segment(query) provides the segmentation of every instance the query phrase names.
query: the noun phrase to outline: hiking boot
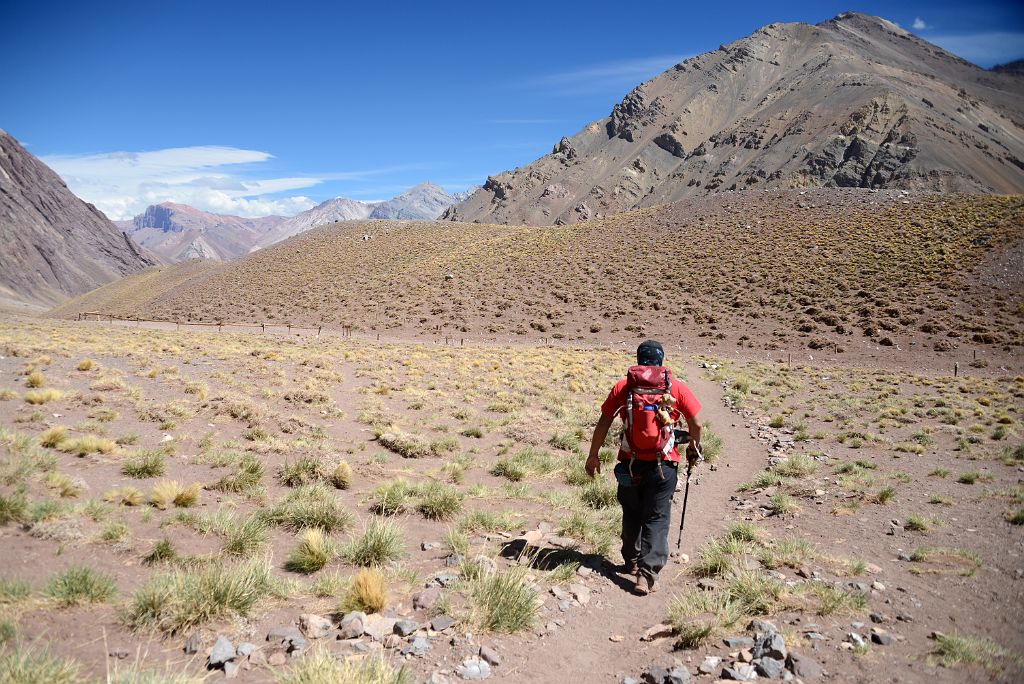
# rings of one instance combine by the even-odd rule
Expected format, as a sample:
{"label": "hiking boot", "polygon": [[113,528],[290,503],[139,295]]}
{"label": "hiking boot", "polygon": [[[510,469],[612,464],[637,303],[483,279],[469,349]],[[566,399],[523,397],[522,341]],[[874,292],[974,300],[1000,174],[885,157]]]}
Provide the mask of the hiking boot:
{"label": "hiking boot", "polygon": [[636,580],[633,591],[636,594],[640,596],[645,596],[655,591],[655,582],[653,578],[642,574],[638,574]]}

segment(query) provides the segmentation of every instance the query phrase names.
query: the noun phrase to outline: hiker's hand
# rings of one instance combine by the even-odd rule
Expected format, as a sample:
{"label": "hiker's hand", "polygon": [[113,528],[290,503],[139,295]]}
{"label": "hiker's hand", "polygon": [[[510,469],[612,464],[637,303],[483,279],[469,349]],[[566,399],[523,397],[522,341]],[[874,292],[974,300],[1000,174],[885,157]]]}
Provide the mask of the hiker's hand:
{"label": "hiker's hand", "polygon": [[587,474],[593,479],[595,474],[601,474],[601,466],[600,459],[596,456],[589,456],[585,464],[585,469]]}
{"label": "hiker's hand", "polygon": [[697,446],[692,442],[687,446],[686,453],[686,457],[687,463],[690,468],[696,466],[699,460],[699,452]]}

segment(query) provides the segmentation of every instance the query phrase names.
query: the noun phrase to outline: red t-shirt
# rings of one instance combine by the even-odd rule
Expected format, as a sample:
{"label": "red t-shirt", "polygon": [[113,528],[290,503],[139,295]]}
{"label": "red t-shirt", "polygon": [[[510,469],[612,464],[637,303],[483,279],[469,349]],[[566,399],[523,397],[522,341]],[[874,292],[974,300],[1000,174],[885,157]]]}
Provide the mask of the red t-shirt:
{"label": "red t-shirt", "polygon": [[[701,404],[686,385],[677,379],[673,377],[670,392],[676,401],[676,407],[682,414],[685,419],[694,420],[701,409]],[[601,412],[606,418],[612,418],[617,415],[625,421],[625,409],[627,397],[627,378],[622,378],[615,385],[602,405]],[[674,446],[665,456],[665,460],[679,463],[680,455]],[[620,448],[618,460],[627,462],[630,458],[630,453]],[[646,454],[641,453],[637,455],[639,460],[653,460],[656,456],[651,454],[649,459],[645,459]]]}

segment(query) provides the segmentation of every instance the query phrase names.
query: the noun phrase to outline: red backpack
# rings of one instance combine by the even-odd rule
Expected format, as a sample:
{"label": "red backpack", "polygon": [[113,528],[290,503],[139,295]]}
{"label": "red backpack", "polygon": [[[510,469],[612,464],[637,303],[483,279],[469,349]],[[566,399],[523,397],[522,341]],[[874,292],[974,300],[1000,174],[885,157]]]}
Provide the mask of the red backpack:
{"label": "red backpack", "polygon": [[670,369],[659,366],[632,366],[627,373],[627,393],[625,409],[625,425],[623,433],[623,448],[635,458],[642,454],[649,460],[652,454],[656,458],[661,458],[670,448],[674,441],[672,427],[680,415],[671,396],[672,377]]}

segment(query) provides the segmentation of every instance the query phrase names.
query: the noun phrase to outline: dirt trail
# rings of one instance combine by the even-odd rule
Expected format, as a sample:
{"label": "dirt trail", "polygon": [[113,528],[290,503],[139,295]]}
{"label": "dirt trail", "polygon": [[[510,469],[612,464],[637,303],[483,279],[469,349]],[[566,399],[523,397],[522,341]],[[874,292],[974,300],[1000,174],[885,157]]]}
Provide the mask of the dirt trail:
{"label": "dirt trail", "polygon": [[[532,636],[506,650],[517,652],[508,665],[495,671],[499,677],[517,682],[618,681],[624,674],[638,678],[645,668],[664,658],[664,648],[638,640],[648,628],[666,619],[668,606],[673,596],[692,586],[696,580],[686,574],[686,565],[671,559],[659,578],[658,591],[647,597],[634,596],[629,590],[631,584],[615,575],[599,576],[589,582],[596,595],[585,608],[574,608],[563,614],[545,613],[543,621],[565,618],[566,624],[554,633],[540,638]],[[692,477],[685,532],[681,551],[693,558],[705,540],[724,529],[731,508],[729,498],[740,484],[765,466],[765,454],[762,446],[749,435],[737,416],[723,405],[721,387],[701,376],[698,369],[691,366],[686,382],[702,402],[701,419],[710,422],[723,441],[723,449],[713,472],[706,464]],[[682,488],[674,499],[670,546],[674,550],[683,496]],[[623,641],[616,643],[609,640],[611,635],[622,635]]]}

